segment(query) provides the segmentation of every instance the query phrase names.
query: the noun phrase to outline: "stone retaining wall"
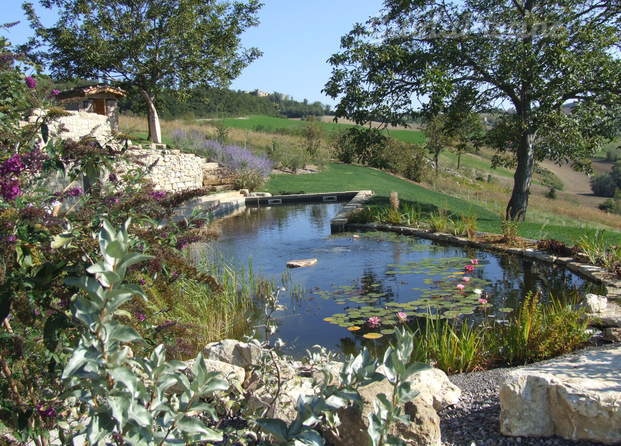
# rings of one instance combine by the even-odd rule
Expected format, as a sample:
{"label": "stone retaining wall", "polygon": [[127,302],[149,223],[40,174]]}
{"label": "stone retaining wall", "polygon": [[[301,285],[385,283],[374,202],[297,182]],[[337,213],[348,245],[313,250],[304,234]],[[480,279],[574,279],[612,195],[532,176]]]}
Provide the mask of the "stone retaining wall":
{"label": "stone retaining wall", "polygon": [[165,150],[141,149],[133,148],[128,153],[137,158],[137,162],[150,169],[146,177],[155,184],[155,189],[171,192],[177,192],[201,188],[203,187],[204,169],[214,163],[208,163],[201,157],[191,154],[183,153],[178,150]]}

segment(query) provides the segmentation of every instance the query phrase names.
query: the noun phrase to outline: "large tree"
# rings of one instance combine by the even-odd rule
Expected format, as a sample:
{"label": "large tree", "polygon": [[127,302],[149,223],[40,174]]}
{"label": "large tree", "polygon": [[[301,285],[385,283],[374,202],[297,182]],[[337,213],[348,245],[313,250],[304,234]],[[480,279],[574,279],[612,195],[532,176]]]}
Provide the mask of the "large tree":
{"label": "large tree", "polygon": [[39,0],[42,7],[58,9],[58,21],[52,27],[43,27],[31,3],[25,3],[24,8],[36,33],[37,41],[44,45],[36,54],[49,63],[53,75],[61,78],[76,77],[100,79],[138,89],[146,101],[149,125],[149,136],[152,141],[161,142],[161,133],[156,105],[158,96],[164,87],[180,91],[197,86],[224,86],[240,74],[241,70],[261,55],[257,48],[243,49],[239,36],[247,28],[258,24],[257,13],[262,4],[258,0],[236,1],[196,0]]}
{"label": "large tree", "polygon": [[334,70],[324,90],[331,96],[341,99],[336,109],[337,116],[346,116],[361,124],[378,119],[391,124],[401,124],[431,97],[446,98],[449,108],[451,100],[470,96],[470,105],[479,111],[499,105],[508,110],[491,136],[496,149],[511,151],[515,162],[514,188],[505,213],[509,219],[523,220],[526,214],[530,186],[535,163],[543,159],[573,163],[574,167],[588,169],[590,157],[611,133],[621,90],[621,66],[619,59],[621,1],[613,0],[386,0],[381,16],[372,18],[363,25],[359,24],[341,40],[341,51],[329,58]]}

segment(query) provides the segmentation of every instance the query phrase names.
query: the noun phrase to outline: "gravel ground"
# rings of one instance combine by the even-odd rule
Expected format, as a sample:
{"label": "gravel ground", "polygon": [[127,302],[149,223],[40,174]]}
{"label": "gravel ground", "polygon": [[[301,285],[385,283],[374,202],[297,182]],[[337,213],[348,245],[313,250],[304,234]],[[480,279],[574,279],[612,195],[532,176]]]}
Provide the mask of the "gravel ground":
{"label": "gravel ground", "polygon": [[498,393],[500,385],[512,368],[501,368],[487,371],[449,376],[450,380],[462,390],[462,395],[460,401],[457,405],[439,411],[441,422],[441,433],[444,446],[471,446],[473,442],[478,446],[511,446],[515,445],[530,446],[601,446],[601,444],[587,441],[579,441],[575,442],[557,437],[540,438],[518,437],[504,437],[499,430],[499,421],[500,409]]}

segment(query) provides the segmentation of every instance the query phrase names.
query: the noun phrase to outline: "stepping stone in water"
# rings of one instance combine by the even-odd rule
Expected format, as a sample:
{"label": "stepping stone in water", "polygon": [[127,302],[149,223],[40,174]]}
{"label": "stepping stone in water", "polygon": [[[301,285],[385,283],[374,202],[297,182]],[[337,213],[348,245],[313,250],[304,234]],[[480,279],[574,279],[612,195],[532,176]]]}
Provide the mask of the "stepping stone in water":
{"label": "stepping stone in water", "polygon": [[310,258],[312,259],[307,259],[291,260],[287,262],[287,267],[290,268],[295,268],[312,266],[318,262],[318,259],[314,258]]}

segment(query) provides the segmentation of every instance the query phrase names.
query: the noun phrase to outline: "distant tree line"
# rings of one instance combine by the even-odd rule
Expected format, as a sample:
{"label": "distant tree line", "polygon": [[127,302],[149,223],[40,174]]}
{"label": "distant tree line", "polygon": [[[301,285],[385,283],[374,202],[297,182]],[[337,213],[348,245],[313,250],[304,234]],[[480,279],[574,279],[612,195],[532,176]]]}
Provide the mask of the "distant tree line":
{"label": "distant tree line", "polygon": [[[290,96],[276,92],[263,96],[241,91],[236,91],[224,88],[209,88],[200,87],[181,92],[172,90],[164,90],[156,99],[159,113],[165,119],[184,117],[206,118],[211,117],[238,116],[252,114],[261,114],[273,116],[284,116],[290,118],[300,118],[308,116],[319,116],[331,113],[330,107],[319,102],[299,101],[293,100]],[[120,111],[141,114],[147,113],[144,103],[138,92],[130,91],[127,97],[120,102]]]}

